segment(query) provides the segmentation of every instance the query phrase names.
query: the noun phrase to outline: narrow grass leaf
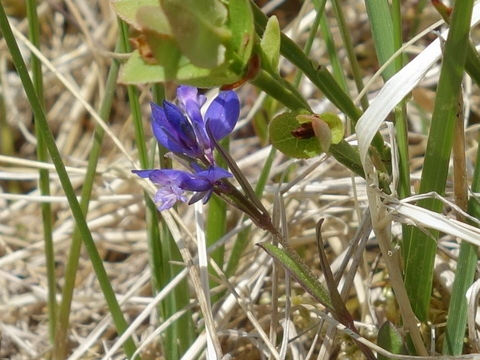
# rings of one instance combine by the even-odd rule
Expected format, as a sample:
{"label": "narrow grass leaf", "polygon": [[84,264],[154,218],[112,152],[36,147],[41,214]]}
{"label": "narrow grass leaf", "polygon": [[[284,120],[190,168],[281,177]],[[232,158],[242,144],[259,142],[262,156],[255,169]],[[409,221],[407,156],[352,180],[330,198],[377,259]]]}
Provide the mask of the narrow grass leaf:
{"label": "narrow grass leaf", "polygon": [[[369,147],[374,136],[387,116],[394,108],[418,83],[425,75],[428,70],[437,62],[441,55],[440,39],[437,39],[428,46],[415,58],[392,77],[382,88],[369,107],[359,119],[356,128],[359,145],[360,157],[363,163],[367,155]],[[473,27],[480,22],[480,4],[476,3],[474,7],[472,17],[471,26]],[[449,32],[445,31],[441,36],[443,37]]]}
{"label": "narrow grass leaf", "polygon": [[299,283],[304,289],[323,305],[331,311],[335,311],[333,305],[327,290],[303,263],[297,261],[296,256],[289,251],[277,247],[272,244],[265,243],[257,244],[279,262]]}
{"label": "narrow grass leaf", "polygon": [[[50,130],[41,104],[37,96],[23,59],[9,24],[3,5],[0,2],[0,29],[7,44],[14,63],[19,75],[35,116],[37,118],[41,133],[45,141],[48,151],[57,171],[62,187],[68,200],[74,218],[81,233],[102,291],[106,300],[114,322],[118,332],[121,333],[127,328],[127,323],[120,308],[100,257],[79,204],[57,147],[56,148],[55,139]],[[134,352],[136,347],[131,337],[125,344],[124,348],[126,355],[131,356]]]}
{"label": "narrow grass leaf", "polygon": [[[466,59],[473,4],[473,0],[455,3],[450,29],[445,46],[440,76],[424,162],[419,193],[433,191],[443,194],[448,173],[448,167],[453,140],[454,128],[456,117],[458,97],[461,90],[460,86],[463,77],[465,60]],[[435,240],[426,235],[418,229],[413,229],[404,240],[405,268],[405,284],[414,312],[421,321],[427,321],[433,278],[433,264],[436,251],[436,238],[439,233],[433,233]],[[436,199],[427,199],[419,202],[419,206],[438,212],[442,210],[442,204]]]}
{"label": "narrow grass leaf", "polygon": [[[379,64],[382,65],[392,56],[395,51],[395,45],[393,33],[393,23],[389,3],[384,1],[366,0],[365,3],[370,24],[376,52]],[[395,74],[395,66],[392,62],[384,71],[383,74],[386,80]]]}
{"label": "narrow grass leaf", "polygon": [[[47,202],[41,203],[41,209],[43,228],[44,245],[47,270],[48,297],[47,302],[50,340],[53,342],[55,338],[55,333],[57,313],[56,290],[55,265],[55,258],[52,234],[53,215],[52,214],[51,205]],[[37,11],[37,2],[34,0],[29,0],[26,2],[29,31],[29,37],[31,42],[38,48],[40,44],[40,29]],[[40,61],[36,56],[32,55],[31,62],[33,83],[39,100],[43,107],[45,107],[44,101],[43,80],[42,70]],[[38,126],[34,126],[37,140],[37,159],[44,162],[48,161],[48,152]],[[46,196],[50,196],[50,182],[49,171],[45,169],[39,169],[39,186],[41,195]]]}
{"label": "narrow grass leaf", "polygon": [[[452,290],[452,295],[450,300],[447,318],[447,323],[443,348],[443,353],[450,355],[461,355],[463,350],[465,332],[467,321],[467,301],[466,294],[474,279],[478,257],[477,254],[477,247],[462,240],[460,247]],[[468,187],[466,173],[465,148],[464,122],[463,116],[457,119],[454,149],[454,159],[458,164],[454,164],[454,171],[455,195],[457,204],[464,210],[468,205],[468,213],[476,217],[480,215],[478,201],[472,195],[467,205]],[[472,191],[476,192],[480,190],[480,161],[477,160],[472,185]],[[463,113],[463,102],[460,103],[459,115]],[[460,201],[457,195],[457,191],[462,191]],[[459,220],[464,220],[462,215],[458,215]],[[477,149],[477,156],[480,155]]]}

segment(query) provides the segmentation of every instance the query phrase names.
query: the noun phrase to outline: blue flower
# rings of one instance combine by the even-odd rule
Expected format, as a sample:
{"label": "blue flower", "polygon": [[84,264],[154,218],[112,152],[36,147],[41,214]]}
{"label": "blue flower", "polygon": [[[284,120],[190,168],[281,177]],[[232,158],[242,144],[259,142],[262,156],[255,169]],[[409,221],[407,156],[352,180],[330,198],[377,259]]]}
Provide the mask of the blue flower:
{"label": "blue flower", "polygon": [[220,92],[207,109],[204,118],[201,113],[201,108],[206,100],[205,96],[199,94],[196,88],[188,86],[178,86],[177,91],[177,98],[179,107],[167,101],[163,101],[163,107],[151,102],[152,114],[152,130],[158,142],[170,151],[188,156],[195,159],[206,158],[209,164],[214,165],[213,152],[213,143],[205,128],[209,128],[214,139],[218,141],[230,133],[233,129],[239,117],[240,106],[238,97],[234,91],[228,91]]}
{"label": "blue flower", "polygon": [[184,194],[185,191],[192,191],[196,193],[192,197],[189,202],[189,205],[202,199],[204,204],[207,202],[215,189],[222,189],[221,179],[233,176],[226,170],[220,167],[212,166],[205,170],[194,164],[191,164],[195,172],[191,173],[185,171],[170,169],[134,170],[132,172],[143,178],[147,178],[160,187],[155,195],[154,200],[157,205],[159,211],[171,208],[177,201],[187,202],[187,198]]}

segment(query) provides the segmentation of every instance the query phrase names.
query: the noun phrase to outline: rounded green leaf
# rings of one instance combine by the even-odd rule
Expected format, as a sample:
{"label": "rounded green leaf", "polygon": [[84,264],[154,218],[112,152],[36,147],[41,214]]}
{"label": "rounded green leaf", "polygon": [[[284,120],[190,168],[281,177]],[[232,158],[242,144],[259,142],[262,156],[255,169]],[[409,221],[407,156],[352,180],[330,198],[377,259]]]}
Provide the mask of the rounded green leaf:
{"label": "rounded green leaf", "polygon": [[137,21],[136,15],[138,10],[143,7],[148,6],[155,7],[153,6],[159,7],[159,3],[158,0],[116,0],[112,2],[112,4],[114,9],[118,16],[124,21],[140,30],[141,26]]}
{"label": "rounded green leaf", "polygon": [[173,33],[178,45],[186,57],[190,60],[193,65],[204,68],[213,68],[222,64],[225,60],[225,44],[231,39],[231,33],[225,25],[227,18],[227,8],[218,0],[161,0],[161,5],[170,24]]}
{"label": "rounded green leaf", "polygon": [[298,121],[297,116],[305,113],[298,112],[286,112],[275,117],[269,124],[269,133],[272,145],[286,155],[297,158],[307,158],[316,156],[322,153],[319,141],[314,135],[312,130],[312,134],[299,135],[295,136],[291,133],[301,128],[302,123]]}
{"label": "rounded green leaf", "polygon": [[148,64],[143,60],[138,51],[134,51],[126,63],[122,65],[119,77],[119,82],[134,85],[170,81],[174,81],[183,84],[206,88],[220,86],[227,83],[232,83],[239,80],[239,76],[228,69],[227,66],[221,66],[214,69],[206,69],[197,67],[193,65],[184,57],[180,59],[178,67],[175,73],[166,72],[163,66],[156,64]]}

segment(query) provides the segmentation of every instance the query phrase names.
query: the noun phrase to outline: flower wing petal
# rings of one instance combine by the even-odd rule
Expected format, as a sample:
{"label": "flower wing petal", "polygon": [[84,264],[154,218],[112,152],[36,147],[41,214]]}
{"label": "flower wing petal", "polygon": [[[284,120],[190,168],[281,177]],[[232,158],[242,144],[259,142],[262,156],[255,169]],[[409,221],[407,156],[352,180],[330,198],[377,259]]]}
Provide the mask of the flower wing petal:
{"label": "flower wing petal", "polygon": [[212,184],[221,179],[224,178],[232,177],[233,175],[228,171],[220,167],[214,166],[212,166],[205,170],[203,170],[197,173],[197,176],[205,178],[209,180]]}
{"label": "flower wing petal", "polygon": [[172,126],[168,120],[163,107],[160,106],[152,102],[151,105],[151,124],[154,135],[159,143],[163,146],[169,150],[173,152],[179,152],[181,153],[185,151],[185,148],[178,136],[176,129]]}
{"label": "flower wing petal", "polygon": [[132,170],[132,174],[133,173],[141,177],[142,178],[149,178],[150,174],[154,171],[157,171],[155,170]]}
{"label": "flower wing petal", "polygon": [[232,131],[238,119],[240,111],[240,103],[237,94],[233,91],[224,91],[217,96],[210,105],[205,114],[206,124],[210,129],[215,140],[220,140]]}
{"label": "flower wing petal", "polygon": [[195,132],[191,124],[177,106],[167,101],[163,101],[163,105],[166,117],[174,132],[176,137],[180,140],[180,143],[183,148],[182,152],[188,155],[193,156],[197,156],[202,153],[199,148]]}
{"label": "flower wing petal", "polygon": [[178,187],[182,187],[180,185],[184,180],[188,179],[193,176],[186,172],[181,170],[167,169],[160,169],[156,170],[152,170],[148,177],[154,183],[160,185],[170,185],[174,184]]}

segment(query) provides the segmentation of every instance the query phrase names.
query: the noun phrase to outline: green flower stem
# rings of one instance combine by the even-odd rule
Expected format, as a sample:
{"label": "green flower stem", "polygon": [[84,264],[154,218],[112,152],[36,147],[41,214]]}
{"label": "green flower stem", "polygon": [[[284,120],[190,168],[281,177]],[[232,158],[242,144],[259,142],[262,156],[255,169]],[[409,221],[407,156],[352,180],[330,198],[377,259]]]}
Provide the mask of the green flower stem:
{"label": "green flower stem", "polygon": [[298,96],[293,92],[286,86],[285,81],[280,81],[263,69],[259,71],[257,76],[251,83],[262,90],[289,108],[293,110],[298,110],[305,109],[311,111],[310,107],[306,101],[300,96]]}
{"label": "green flower stem", "polygon": [[[56,294],[55,263],[54,249],[52,235],[52,228],[53,218],[50,204],[47,202],[41,203],[41,209],[43,226],[44,246],[47,270],[48,298],[47,302],[50,340],[53,344],[55,338],[56,316],[57,311]],[[39,41],[40,31],[35,0],[28,0],[26,4],[30,41],[38,48],[41,41]],[[40,103],[44,108],[43,80],[41,63],[37,57],[32,55],[31,63],[33,82]],[[46,196],[50,195],[50,188],[49,171],[45,169],[39,169],[39,186],[41,195]],[[43,139],[36,124],[35,130],[37,141],[37,159],[44,162],[48,161],[48,153]]]}
{"label": "green flower stem", "polygon": [[[209,202],[206,223],[205,225],[206,241],[207,248],[211,246],[225,234],[227,229],[227,208],[226,203],[222,200],[217,195],[213,195]],[[225,248],[224,246],[220,246],[210,254],[211,258],[216,262],[219,268],[223,268]],[[215,160],[218,166],[225,168],[228,166],[222,156],[218,152],[215,156]],[[227,137],[220,141],[221,146],[228,152],[230,143],[229,137]],[[210,280],[210,288],[213,288],[216,284],[215,280]],[[213,304],[219,298],[220,294],[219,295],[211,299]],[[213,276],[216,272],[211,268],[210,272]]]}
{"label": "green flower stem", "polygon": [[[306,56],[300,48],[291,40],[285,34],[281,33],[281,52],[286,58],[300,69],[324,94],[330,101],[349,117],[355,121],[360,117],[361,112],[354,104],[350,97],[342,90],[328,71],[323,68],[318,69]],[[254,15],[256,29],[259,34],[263,34],[267,21],[266,17],[256,4],[251,3]]]}
{"label": "green flower stem", "polygon": [[[241,256],[248,244],[248,238],[250,230],[250,226],[239,233],[232,249],[230,257],[226,267],[225,273],[228,278],[234,274],[238,266]],[[260,198],[262,195],[266,185],[272,166],[276,153],[276,149],[272,146],[269,154],[267,158],[263,167],[255,189],[255,194]],[[244,221],[246,218],[244,216]]]}
{"label": "green flower stem", "polygon": [[[435,191],[440,194],[444,192],[454,131],[454,126],[457,109],[457,103],[467,52],[473,1],[474,0],[456,1],[452,17],[450,30],[445,46],[444,55],[429,135],[420,188],[420,193]],[[405,284],[414,312],[421,321],[427,321],[432,286],[433,266],[436,249],[438,232],[433,232],[433,239],[420,230],[416,228],[404,239],[405,247]],[[442,205],[438,200],[428,199],[418,202],[421,207],[438,212],[442,210]]]}
{"label": "green flower stem", "polygon": [[[123,333],[127,327],[127,323],[124,318],[121,310],[109,281],[91,234],[69,178],[52,134],[50,131],[41,103],[38,98],[17,44],[11,29],[2,3],[0,3],[0,29],[10,52],[11,56],[21,80],[31,106],[38,126],[58,175],[62,186],[68,201],[74,218],[84,241],[101,288],[106,300],[115,325],[119,333]],[[129,356],[133,355],[136,348],[133,341],[130,337],[124,344],[125,353]]]}

